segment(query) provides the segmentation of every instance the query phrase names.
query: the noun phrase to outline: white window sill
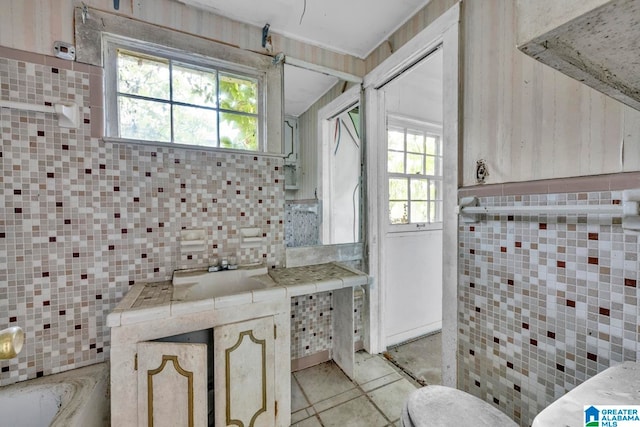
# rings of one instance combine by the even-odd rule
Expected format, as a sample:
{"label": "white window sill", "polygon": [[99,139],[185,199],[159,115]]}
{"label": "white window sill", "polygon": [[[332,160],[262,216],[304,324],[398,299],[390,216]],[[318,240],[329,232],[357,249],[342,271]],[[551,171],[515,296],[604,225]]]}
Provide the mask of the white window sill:
{"label": "white window sill", "polygon": [[220,153],[231,154],[250,155],[268,157],[284,158],[286,155],[279,153],[273,153],[261,151],[256,151],[224,148],[194,145],[156,141],[140,140],[112,137],[103,137],[102,140],[107,143],[114,143],[129,144],[138,146],[143,145],[147,146],[160,147],[183,149]]}

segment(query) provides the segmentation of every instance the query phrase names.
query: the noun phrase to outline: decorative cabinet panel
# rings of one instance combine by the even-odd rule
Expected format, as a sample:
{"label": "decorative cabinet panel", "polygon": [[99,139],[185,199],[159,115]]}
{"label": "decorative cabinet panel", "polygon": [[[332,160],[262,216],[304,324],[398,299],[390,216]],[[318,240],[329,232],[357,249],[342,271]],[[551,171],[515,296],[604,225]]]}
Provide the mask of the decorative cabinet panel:
{"label": "decorative cabinet panel", "polygon": [[137,344],[138,414],[138,426],[163,427],[187,426],[191,427],[208,426],[207,390],[207,344],[189,344],[157,342],[142,342]]}
{"label": "decorative cabinet panel", "polygon": [[298,190],[298,166],[299,140],[298,117],[286,116],[284,123],[284,146],[285,162],[284,166],[285,182],[285,190]]}
{"label": "decorative cabinet panel", "polygon": [[290,350],[290,298],[279,298],[203,311],[197,303],[176,303],[177,310],[165,305],[151,308],[148,312],[136,309],[136,315],[146,314],[146,320],[136,317],[133,321],[111,327],[111,421],[113,426],[124,427],[153,426],[217,426],[266,426],[287,427],[291,425]]}
{"label": "decorative cabinet panel", "polygon": [[214,328],[214,364],[215,426],[271,427],[276,425],[277,409],[274,384],[275,370],[275,348],[276,330],[273,316],[253,320],[230,324]]}

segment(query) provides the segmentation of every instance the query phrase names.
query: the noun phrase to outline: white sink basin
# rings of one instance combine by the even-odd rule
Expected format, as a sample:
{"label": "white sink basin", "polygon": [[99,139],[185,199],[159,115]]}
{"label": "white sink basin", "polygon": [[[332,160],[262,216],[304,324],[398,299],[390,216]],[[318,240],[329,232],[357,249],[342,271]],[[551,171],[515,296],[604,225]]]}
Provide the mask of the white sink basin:
{"label": "white sink basin", "polygon": [[173,289],[172,301],[192,301],[243,293],[272,287],[276,284],[267,273],[267,267],[231,270],[225,270],[216,272],[198,271],[178,271],[174,272],[172,283]]}

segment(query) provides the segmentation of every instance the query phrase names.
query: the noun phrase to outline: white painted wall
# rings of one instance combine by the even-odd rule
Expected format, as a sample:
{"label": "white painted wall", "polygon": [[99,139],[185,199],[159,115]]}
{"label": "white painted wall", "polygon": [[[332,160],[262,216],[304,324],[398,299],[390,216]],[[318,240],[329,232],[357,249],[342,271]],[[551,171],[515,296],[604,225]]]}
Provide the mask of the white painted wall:
{"label": "white painted wall", "polygon": [[[341,120],[339,138],[339,146],[337,140],[331,138],[332,142],[328,155],[330,174],[330,189],[327,195],[331,200],[323,200],[323,203],[329,203],[330,218],[325,217],[323,227],[329,225],[330,241],[322,243],[329,244],[354,243],[360,241],[359,225],[360,217],[359,212],[360,206],[361,142],[357,135],[347,111],[335,119],[330,121],[331,135],[335,135],[335,125],[337,120]],[[327,218],[331,223],[326,223]]]}

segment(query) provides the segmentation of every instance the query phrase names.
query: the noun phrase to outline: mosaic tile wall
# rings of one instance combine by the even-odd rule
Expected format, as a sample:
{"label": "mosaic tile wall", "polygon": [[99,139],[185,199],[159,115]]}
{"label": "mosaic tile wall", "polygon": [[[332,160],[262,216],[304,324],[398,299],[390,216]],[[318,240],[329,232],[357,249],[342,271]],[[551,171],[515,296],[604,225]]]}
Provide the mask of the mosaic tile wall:
{"label": "mosaic tile wall", "polygon": [[332,292],[322,292],[311,295],[304,295],[291,298],[291,359],[296,359],[314,354],[332,348]]}
{"label": "mosaic tile wall", "polygon": [[[459,225],[459,284],[458,387],[493,403],[523,426],[528,426],[539,411],[575,386],[611,365],[638,358],[640,330],[637,284],[640,279],[638,235],[623,232],[619,218],[588,216],[504,216],[488,216],[476,223]],[[481,197],[480,205],[573,204],[620,204],[621,192],[603,192],[516,196]]]}
{"label": "mosaic tile wall", "polygon": [[[0,58],[0,99],[42,104],[60,99],[76,101],[80,106],[83,123],[79,129],[60,128],[54,115],[0,109],[1,138],[0,157],[0,281],[0,327],[18,325],[24,328],[27,336],[25,347],[18,358],[0,362],[0,386],[102,361],[109,357],[109,330],[105,325],[106,316],[135,280],[168,279],[175,268],[205,266],[214,255],[237,253],[240,262],[265,261],[269,266],[282,265],[284,257],[284,193],[282,159],[242,154],[227,154],[174,148],[108,143],[91,137],[90,77],[89,73],[12,59]],[[178,241],[181,228],[202,227],[207,233],[206,251],[182,253]],[[253,226],[262,228],[264,243],[259,248],[240,249],[238,229]]]}
{"label": "mosaic tile wall", "polygon": [[320,240],[319,230],[320,228],[321,206],[319,200],[311,200],[307,201],[290,201],[285,204],[285,243],[286,247],[314,246],[319,244]]}
{"label": "mosaic tile wall", "polygon": [[[323,292],[318,294],[298,296],[291,299],[291,356],[292,360],[312,355],[332,348],[332,336],[333,332],[332,321],[332,292]],[[356,342],[363,340],[362,329],[362,314],[364,299],[361,295],[354,298],[354,319],[355,325],[354,338]]]}

